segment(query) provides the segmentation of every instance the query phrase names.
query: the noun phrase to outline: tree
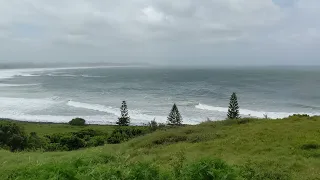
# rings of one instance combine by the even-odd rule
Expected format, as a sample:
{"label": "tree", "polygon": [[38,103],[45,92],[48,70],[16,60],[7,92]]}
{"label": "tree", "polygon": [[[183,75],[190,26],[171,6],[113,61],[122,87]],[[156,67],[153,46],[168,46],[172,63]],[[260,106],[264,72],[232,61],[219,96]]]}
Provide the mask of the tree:
{"label": "tree", "polygon": [[26,148],[27,144],[27,137],[23,128],[14,123],[1,123],[0,121],[0,147],[6,147],[10,148],[11,151],[16,151],[23,150]]}
{"label": "tree", "polygon": [[182,117],[180,113],[176,104],[174,104],[172,108],[170,113],[169,114],[168,118],[167,118],[169,126],[170,125],[181,125],[182,123]]}
{"label": "tree", "polygon": [[240,117],[239,111],[239,107],[237,99],[236,93],[233,93],[231,96],[229,106],[228,113],[227,115],[228,119],[239,119]]}
{"label": "tree", "polygon": [[70,121],[69,122],[70,125],[77,126],[84,126],[85,124],[85,120],[81,118],[77,118],[73,119]]}
{"label": "tree", "polygon": [[154,117],[154,121],[153,119],[150,123],[149,121],[149,124],[148,124],[151,131],[154,131],[158,129],[158,124],[155,119]]}
{"label": "tree", "polygon": [[130,118],[128,113],[128,109],[127,106],[126,101],[123,101],[122,104],[121,108],[120,106],[121,117],[119,117],[117,122],[115,123],[118,124],[120,126],[128,126],[130,123]]}

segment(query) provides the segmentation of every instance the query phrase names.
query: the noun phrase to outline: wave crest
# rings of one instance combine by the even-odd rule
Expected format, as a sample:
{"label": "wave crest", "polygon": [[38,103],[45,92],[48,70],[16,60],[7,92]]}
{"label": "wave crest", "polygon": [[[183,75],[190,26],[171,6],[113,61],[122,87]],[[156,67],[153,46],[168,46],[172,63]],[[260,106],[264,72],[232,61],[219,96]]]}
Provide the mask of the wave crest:
{"label": "wave crest", "polygon": [[[71,106],[71,107],[87,109],[101,112],[105,112],[113,115],[117,117],[121,116],[120,115],[120,109],[109,106],[106,106],[98,104],[92,104],[79,102],[73,101],[68,101],[67,105]],[[149,122],[155,118],[158,122],[162,122],[162,123],[166,121],[166,117],[157,115],[155,116],[142,113],[137,110],[129,110],[129,114],[131,118],[132,119],[136,120]]]}

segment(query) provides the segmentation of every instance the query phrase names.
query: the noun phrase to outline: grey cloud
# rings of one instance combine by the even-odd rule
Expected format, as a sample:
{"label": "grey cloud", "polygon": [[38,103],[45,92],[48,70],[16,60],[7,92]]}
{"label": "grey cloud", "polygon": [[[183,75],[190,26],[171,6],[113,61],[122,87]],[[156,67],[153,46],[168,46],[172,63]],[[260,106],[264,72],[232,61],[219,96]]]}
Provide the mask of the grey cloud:
{"label": "grey cloud", "polygon": [[[296,0],[288,6],[276,4],[271,0],[166,0],[122,0],[114,1],[92,0],[58,0],[54,1],[44,0],[12,0],[0,2],[0,61],[81,61],[116,61],[133,62],[142,61],[160,64],[187,62],[202,64],[269,64],[320,64],[317,60],[320,55],[318,51],[313,51],[319,44],[319,31],[320,25],[314,17],[319,17],[320,2],[316,0]],[[22,31],[36,31],[35,35],[30,36]],[[302,60],[292,57],[300,57],[308,51],[307,57]],[[20,28],[18,32],[11,30],[15,28]],[[265,61],[269,58],[274,61]],[[26,24],[31,26],[22,26]],[[193,61],[196,57],[197,61]]]}

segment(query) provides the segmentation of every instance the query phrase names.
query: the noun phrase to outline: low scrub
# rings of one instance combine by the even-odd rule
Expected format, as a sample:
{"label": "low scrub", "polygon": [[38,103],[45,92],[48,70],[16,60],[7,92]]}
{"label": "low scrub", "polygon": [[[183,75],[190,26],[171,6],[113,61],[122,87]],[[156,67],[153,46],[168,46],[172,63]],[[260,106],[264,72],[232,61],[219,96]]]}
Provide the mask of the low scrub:
{"label": "low scrub", "polygon": [[135,137],[143,135],[149,132],[148,128],[146,127],[119,127],[115,129],[110,136],[109,138],[108,136],[107,142],[110,144],[118,144],[122,142],[126,141]]}
{"label": "low scrub", "polygon": [[306,143],[308,144],[303,144],[301,147],[301,149],[306,150],[311,150],[320,149],[320,144],[314,143]]}
{"label": "low scrub", "polygon": [[86,147],[92,147],[104,145],[107,138],[107,134],[102,132],[91,129],[87,129],[76,132],[66,133],[63,133],[65,134],[60,133],[44,136],[49,140],[49,144],[45,150],[48,151],[53,151],[62,150],[60,151],[69,150],[67,151],[75,150]]}

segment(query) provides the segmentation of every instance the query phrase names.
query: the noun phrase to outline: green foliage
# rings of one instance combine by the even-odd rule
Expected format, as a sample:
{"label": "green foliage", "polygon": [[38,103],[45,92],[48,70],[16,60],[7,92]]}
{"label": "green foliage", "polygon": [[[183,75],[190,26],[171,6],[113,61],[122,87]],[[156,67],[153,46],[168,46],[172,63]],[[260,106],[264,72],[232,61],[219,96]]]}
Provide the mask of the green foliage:
{"label": "green foliage", "polygon": [[181,115],[176,104],[174,104],[172,108],[170,113],[169,114],[168,118],[167,118],[169,126],[170,125],[182,125],[182,122],[183,120]]}
{"label": "green foliage", "polygon": [[67,136],[62,136],[62,138],[60,140],[60,144],[63,146],[67,147],[67,148],[69,151],[74,150],[81,149],[79,148],[84,148],[86,146],[86,142],[82,139],[74,135],[65,135]]}
{"label": "green foliage", "polygon": [[69,122],[70,125],[77,126],[85,126],[86,121],[84,119],[80,118],[77,118],[73,119],[70,121]]}
{"label": "green foliage", "polygon": [[27,146],[27,136],[26,136],[23,128],[14,123],[8,123],[4,122],[6,123],[0,123],[0,147],[8,147],[12,152],[15,151],[19,151],[24,150]]}
{"label": "green foliage", "polygon": [[308,144],[303,144],[301,147],[301,149],[306,150],[313,150],[320,149],[320,144],[314,143],[306,143]]}
{"label": "green foliage", "polygon": [[88,147],[92,147],[103,146],[105,144],[106,140],[107,139],[103,136],[95,136],[97,137],[93,137],[88,140],[90,141],[88,141],[86,146]]}
{"label": "green foliage", "polygon": [[40,149],[46,149],[47,145],[48,145],[46,139],[43,138],[38,136],[36,132],[31,132],[29,136],[28,137],[28,141],[27,139],[28,145],[27,144],[28,148],[29,149],[33,150]]}
{"label": "green foliage", "polygon": [[[67,152],[27,152],[11,153],[5,150],[0,150],[0,179],[6,180],[57,179],[94,179],[98,180],[109,179],[141,179],[148,178],[152,179],[181,180],[203,177],[218,175],[222,172],[234,172],[237,179],[268,180],[315,180],[320,178],[320,149],[315,148],[319,142],[320,136],[319,129],[320,117],[292,117],[278,120],[250,119],[248,124],[243,125],[234,120],[211,122],[206,122],[195,126],[171,127],[135,138],[123,143],[115,145],[111,144],[103,146]],[[41,138],[44,133],[43,129],[49,131],[48,135],[52,135],[53,129],[63,136],[91,127],[95,130],[100,130],[105,133],[114,128],[109,126],[97,126],[89,125],[85,127],[67,126],[56,124],[35,125],[26,123],[25,129],[29,128],[28,133],[35,131]],[[188,137],[186,140],[176,142],[172,141],[154,145],[154,140],[165,139],[167,133],[176,136]],[[206,168],[211,166],[211,161],[216,162],[215,158],[221,158],[228,168]],[[180,155],[186,159],[181,161],[178,155],[182,148],[184,152]],[[88,145],[86,139],[91,136],[87,134],[81,135]],[[60,144],[49,143],[50,146],[56,145],[61,146]],[[42,127],[40,128],[33,128],[31,132],[29,127]],[[149,128],[145,127],[146,132],[150,132]],[[98,135],[90,138],[97,138],[102,136]],[[172,166],[176,164],[176,169]],[[204,163],[201,161],[209,161]]]}
{"label": "green foliage", "polygon": [[151,121],[151,123],[150,121],[148,125],[151,131],[156,131],[159,127],[159,126],[155,119]]}
{"label": "green foliage", "polygon": [[228,165],[223,161],[219,159],[213,160],[209,159],[211,158],[207,158],[191,164],[186,167],[183,171],[182,175],[184,180],[217,180],[235,180],[239,179],[239,175],[237,173],[234,168]]}
{"label": "green foliage", "polygon": [[126,141],[132,138],[146,134],[148,132],[146,128],[142,127],[119,127],[115,129],[107,140],[108,143],[111,144],[118,144],[122,142]]}
{"label": "green foliage", "polygon": [[49,140],[50,145],[49,146],[48,145],[46,150],[49,151],[54,151],[58,150],[62,151],[69,150],[67,151],[75,150],[86,147],[92,147],[104,145],[105,141],[107,138],[107,134],[100,131],[98,131],[91,129],[86,129],[76,132],[64,133],[60,133],[48,135],[44,136]]}
{"label": "green foliage", "polygon": [[121,108],[120,106],[121,117],[119,117],[117,122],[115,123],[118,124],[120,126],[128,126],[130,123],[130,117],[128,112],[128,108],[125,100],[124,102],[123,100],[122,104]]}
{"label": "green foliage", "polygon": [[163,178],[161,178],[161,175],[158,167],[155,166],[150,163],[142,163],[138,162],[140,163],[134,164],[134,165],[129,168],[131,168],[128,177],[125,179],[132,180],[157,180],[161,179],[166,180]]}
{"label": "green foliage", "polygon": [[302,118],[307,118],[311,117],[307,114],[294,114],[290,116],[288,117],[291,118],[289,117],[293,118],[291,117]]}
{"label": "green foliage", "polygon": [[177,179],[181,177],[182,173],[182,168],[183,170],[185,159],[186,161],[185,152],[181,150],[174,154],[173,158],[174,158],[172,162],[171,163],[172,168],[173,172],[174,175]]}
{"label": "green foliage", "polygon": [[236,93],[233,93],[231,96],[230,100],[229,107],[227,115],[228,119],[239,119],[240,117],[239,111],[239,107],[237,98]]}

